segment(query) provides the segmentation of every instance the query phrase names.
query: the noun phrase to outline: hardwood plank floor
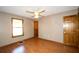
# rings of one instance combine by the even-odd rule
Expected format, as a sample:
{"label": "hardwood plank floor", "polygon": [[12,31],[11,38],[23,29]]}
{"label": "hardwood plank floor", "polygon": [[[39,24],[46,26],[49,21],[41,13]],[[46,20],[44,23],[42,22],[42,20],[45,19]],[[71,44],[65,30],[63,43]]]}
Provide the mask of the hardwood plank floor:
{"label": "hardwood plank floor", "polygon": [[79,48],[67,46],[56,42],[46,40],[37,38],[31,38],[33,39],[28,39],[23,41],[23,43],[17,43],[13,44],[0,48],[0,52],[5,53],[67,53],[65,52],[70,53],[77,52],[78,53],[79,52]]}

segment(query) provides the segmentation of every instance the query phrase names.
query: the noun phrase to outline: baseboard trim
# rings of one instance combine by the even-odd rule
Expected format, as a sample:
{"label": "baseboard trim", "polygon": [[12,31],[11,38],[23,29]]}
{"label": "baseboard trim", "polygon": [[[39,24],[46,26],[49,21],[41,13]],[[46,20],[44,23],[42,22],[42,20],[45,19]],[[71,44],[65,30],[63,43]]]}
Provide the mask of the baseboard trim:
{"label": "baseboard trim", "polygon": [[41,39],[46,40],[52,42],[60,44],[65,46],[74,47],[79,48],[79,45],[78,47],[69,45],[64,44],[66,43],[62,43],[55,41],[42,38],[38,38]]}
{"label": "baseboard trim", "polygon": [[41,39],[46,40],[52,42],[58,43],[61,44],[65,44],[63,43],[62,43],[55,41],[42,38],[38,38]]}
{"label": "baseboard trim", "polygon": [[17,44],[24,41],[28,39],[32,39],[33,37],[25,39],[23,39],[23,40],[11,43],[0,47],[1,48],[5,47],[10,45]]}
{"label": "baseboard trim", "polygon": [[[32,38],[23,39],[25,40],[15,42],[13,43],[8,44],[4,46],[1,46],[0,48],[2,48],[10,45],[17,44],[21,42],[26,41],[26,40],[34,38],[35,37],[30,37]],[[60,44],[66,46],[73,47],[75,46],[66,45],[66,44],[55,41],[42,38],[37,37],[40,39],[46,40],[52,42]],[[79,46],[77,47],[75,48],[79,48]]]}

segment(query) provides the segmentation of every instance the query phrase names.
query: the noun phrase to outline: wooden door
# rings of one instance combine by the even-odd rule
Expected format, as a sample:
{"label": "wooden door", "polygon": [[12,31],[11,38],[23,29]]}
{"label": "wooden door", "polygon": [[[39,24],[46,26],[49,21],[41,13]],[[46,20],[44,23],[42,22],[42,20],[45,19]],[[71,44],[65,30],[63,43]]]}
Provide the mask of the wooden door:
{"label": "wooden door", "polygon": [[75,46],[77,47],[79,44],[79,21],[77,16],[75,15],[71,15],[73,16],[65,16],[64,19],[64,26],[63,24],[64,28],[64,42],[66,45]]}
{"label": "wooden door", "polygon": [[34,37],[38,37],[38,21],[34,21]]}

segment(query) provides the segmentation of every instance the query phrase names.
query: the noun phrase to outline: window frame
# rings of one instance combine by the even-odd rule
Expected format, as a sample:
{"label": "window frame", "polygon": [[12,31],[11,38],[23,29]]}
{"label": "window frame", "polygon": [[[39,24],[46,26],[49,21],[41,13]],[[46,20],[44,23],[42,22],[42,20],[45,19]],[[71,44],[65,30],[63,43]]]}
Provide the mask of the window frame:
{"label": "window frame", "polygon": [[[11,22],[12,28],[12,38],[14,38],[24,36],[24,20],[23,19],[15,18],[11,18]],[[13,21],[14,19],[18,20],[22,20],[22,35],[19,35],[13,36]]]}

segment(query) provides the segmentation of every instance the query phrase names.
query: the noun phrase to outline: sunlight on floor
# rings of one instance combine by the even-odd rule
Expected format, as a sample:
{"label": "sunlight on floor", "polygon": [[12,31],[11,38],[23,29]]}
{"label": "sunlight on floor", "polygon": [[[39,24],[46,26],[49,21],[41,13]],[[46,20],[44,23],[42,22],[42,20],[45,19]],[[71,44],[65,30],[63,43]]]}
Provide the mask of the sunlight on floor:
{"label": "sunlight on floor", "polygon": [[20,46],[18,47],[11,52],[13,53],[23,53],[24,51],[24,46]]}

